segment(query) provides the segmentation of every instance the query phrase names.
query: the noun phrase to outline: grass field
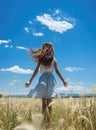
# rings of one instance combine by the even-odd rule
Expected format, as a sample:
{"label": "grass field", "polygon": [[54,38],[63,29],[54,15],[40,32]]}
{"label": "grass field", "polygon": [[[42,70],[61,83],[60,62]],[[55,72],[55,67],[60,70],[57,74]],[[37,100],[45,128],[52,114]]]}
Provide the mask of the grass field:
{"label": "grass field", "polygon": [[[68,98],[54,99],[52,103],[49,105],[52,105],[53,109],[53,110],[50,129],[49,127],[48,130],[96,130],[96,99],[94,98],[86,98],[80,97],[82,98]],[[37,99],[25,98],[0,98],[0,130],[44,130],[48,129],[43,125],[42,127],[41,124],[43,119],[43,115],[41,113],[41,100]]]}

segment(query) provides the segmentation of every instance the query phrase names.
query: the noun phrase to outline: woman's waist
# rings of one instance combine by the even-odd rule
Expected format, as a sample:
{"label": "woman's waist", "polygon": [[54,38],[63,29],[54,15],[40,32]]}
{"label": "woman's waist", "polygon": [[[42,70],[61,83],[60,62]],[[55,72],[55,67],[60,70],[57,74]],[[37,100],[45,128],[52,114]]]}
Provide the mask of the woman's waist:
{"label": "woman's waist", "polygon": [[41,69],[40,72],[42,73],[49,74],[53,73],[53,70],[51,69]]}
{"label": "woman's waist", "polygon": [[52,72],[42,72],[42,74],[48,75],[52,74]]}

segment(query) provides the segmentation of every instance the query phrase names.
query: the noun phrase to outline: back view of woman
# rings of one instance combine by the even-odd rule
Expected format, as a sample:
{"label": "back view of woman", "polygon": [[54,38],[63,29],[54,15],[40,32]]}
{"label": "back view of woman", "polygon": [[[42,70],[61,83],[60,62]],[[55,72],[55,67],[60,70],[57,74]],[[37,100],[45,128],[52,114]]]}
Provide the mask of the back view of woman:
{"label": "back view of woman", "polygon": [[62,76],[57,66],[57,63],[55,58],[54,57],[54,52],[53,45],[51,43],[47,42],[45,42],[42,46],[42,47],[36,50],[32,50],[32,48],[30,51],[30,55],[34,60],[37,64],[36,68],[32,75],[30,79],[25,85],[27,87],[29,87],[32,81],[38,72],[39,68],[40,69],[41,75],[39,79],[37,84],[36,84],[35,88],[30,91],[28,95],[33,98],[38,98],[42,99],[42,112],[44,115],[44,120],[48,123],[46,124],[50,125],[50,119],[52,111],[52,106],[48,105],[52,102],[52,98],[55,98],[60,97],[59,92],[58,94],[55,90],[57,85],[56,80],[53,74],[52,75],[54,68],[56,72],[59,77],[62,81],[65,87],[67,87],[67,83]]}

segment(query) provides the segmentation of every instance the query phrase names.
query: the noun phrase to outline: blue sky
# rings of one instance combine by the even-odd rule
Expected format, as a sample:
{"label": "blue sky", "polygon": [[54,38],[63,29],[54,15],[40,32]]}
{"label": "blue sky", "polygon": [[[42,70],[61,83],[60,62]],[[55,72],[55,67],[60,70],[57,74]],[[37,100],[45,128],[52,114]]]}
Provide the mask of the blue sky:
{"label": "blue sky", "polygon": [[69,85],[67,89],[63,87],[63,84],[57,76],[55,72],[53,73],[56,77],[58,85],[58,91],[63,91],[70,92],[68,91],[81,92],[91,92],[92,87],[96,84],[96,43],[96,14],[95,16],[96,8],[96,4],[95,0],[72,0],[74,1],[68,0],[60,0],[62,1],[56,0],[46,0],[48,1],[42,0],[37,1],[27,0],[0,0],[0,93],[10,94],[14,94],[29,93],[30,89],[34,87],[40,75],[40,72],[33,81],[30,88],[25,88],[24,83],[28,81],[32,74],[34,70],[36,65],[32,61],[29,56],[28,51],[29,47],[35,49],[42,46],[43,42],[48,41],[52,42],[55,50],[55,56],[57,60],[59,69],[66,80],[68,81]]}

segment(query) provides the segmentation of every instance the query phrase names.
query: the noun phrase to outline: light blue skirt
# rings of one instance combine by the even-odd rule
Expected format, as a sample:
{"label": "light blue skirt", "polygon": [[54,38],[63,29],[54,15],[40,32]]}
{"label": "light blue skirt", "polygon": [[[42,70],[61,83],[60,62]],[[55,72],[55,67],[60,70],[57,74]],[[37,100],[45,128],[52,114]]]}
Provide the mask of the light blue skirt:
{"label": "light blue skirt", "polygon": [[48,73],[50,74],[43,74],[41,75],[37,84],[34,89],[31,89],[28,95],[29,97],[36,98],[42,98],[47,99],[52,98],[56,98],[60,97],[60,94],[56,92],[56,89],[57,85],[56,80],[54,76],[55,75]]}

